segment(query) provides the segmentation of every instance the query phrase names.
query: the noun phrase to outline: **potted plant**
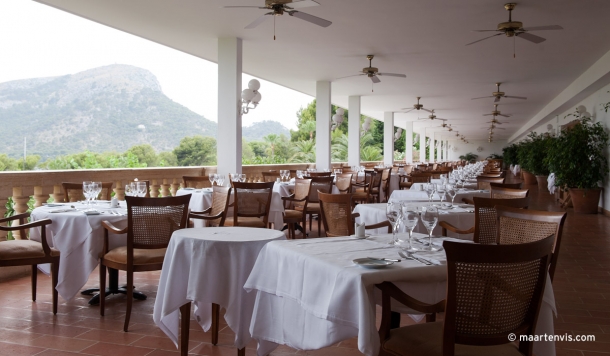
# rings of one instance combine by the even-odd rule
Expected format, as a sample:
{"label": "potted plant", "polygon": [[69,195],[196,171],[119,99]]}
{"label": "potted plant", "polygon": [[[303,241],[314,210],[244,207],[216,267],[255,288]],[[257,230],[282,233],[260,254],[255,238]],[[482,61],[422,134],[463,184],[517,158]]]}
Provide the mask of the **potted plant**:
{"label": "potted plant", "polygon": [[557,186],[569,191],[575,212],[586,213],[597,213],[601,190],[599,184],[608,175],[608,161],[604,154],[608,145],[609,136],[600,122],[593,123],[590,117],[583,117],[577,112],[566,116],[575,116],[579,122],[568,129],[563,130],[560,134],[552,143],[548,152],[547,159],[550,170],[555,173]]}
{"label": "potted plant", "polygon": [[532,138],[528,136],[525,140],[521,141],[518,145],[517,153],[518,161],[521,167],[523,179],[525,185],[536,185],[537,181],[535,175],[531,173],[532,171],[532,158],[531,151],[533,148]]}
{"label": "potted plant", "polygon": [[537,134],[535,132],[531,132],[528,137],[531,139],[529,151],[529,168],[536,178],[539,190],[548,192],[548,184],[547,179],[550,172],[547,159],[546,159],[549,149],[553,143],[554,137],[547,133]]}
{"label": "potted plant", "polygon": [[517,151],[518,147],[515,143],[511,145],[503,148],[503,158],[505,165],[509,167],[512,165],[514,166],[514,165],[518,164],[517,155]]}
{"label": "potted plant", "polygon": [[469,153],[459,156],[460,159],[470,163],[474,163],[478,157],[478,155],[472,153]]}

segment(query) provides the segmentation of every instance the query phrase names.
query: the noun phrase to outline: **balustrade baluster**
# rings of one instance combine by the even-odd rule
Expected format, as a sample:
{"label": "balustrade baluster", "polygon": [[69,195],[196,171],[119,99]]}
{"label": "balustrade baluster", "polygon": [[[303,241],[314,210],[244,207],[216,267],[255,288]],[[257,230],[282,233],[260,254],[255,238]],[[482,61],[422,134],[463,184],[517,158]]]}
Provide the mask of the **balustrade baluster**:
{"label": "balustrade baluster", "polygon": [[35,201],[34,206],[35,208],[43,205],[43,203],[46,203],[48,199],[48,196],[43,194],[43,187],[39,186],[35,186],[34,189],[34,197]]}
{"label": "balustrade baluster", "polygon": [[150,186],[151,190],[150,195],[151,197],[156,198],[159,196],[160,185],[157,182],[157,180],[152,180],[152,184]]}
{"label": "balustrade baluster", "polygon": [[[27,204],[30,198],[29,196],[23,196],[23,191],[22,187],[13,187],[13,193],[14,211],[14,215],[22,214],[27,212],[28,208]],[[21,231],[14,231],[13,234],[14,239],[18,240],[19,239],[27,239],[27,236],[21,236]],[[12,221],[12,226],[19,226],[19,221]]]}
{"label": "balustrade baluster", "polygon": [[176,196],[177,192],[180,188],[180,180],[174,177],[173,182],[171,185],[171,192],[172,196]]}
{"label": "balustrade baluster", "polygon": [[114,192],[115,192],[115,196],[118,200],[123,201],[125,200],[125,190],[124,185],[123,185],[121,180],[119,180],[115,182],[115,188],[113,188]]}
{"label": "balustrade baluster", "polygon": [[167,179],[163,179],[163,183],[161,185],[161,195],[162,197],[166,197],[170,196],[170,192],[169,187],[170,189],[170,184],[168,184],[168,180]]}
{"label": "balustrade baluster", "polygon": [[53,188],[53,193],[49,195],[53,198],[53,201],[59,203],[64,202],[64,196],[63,192],[62,187],[61,185],[54,185]]}

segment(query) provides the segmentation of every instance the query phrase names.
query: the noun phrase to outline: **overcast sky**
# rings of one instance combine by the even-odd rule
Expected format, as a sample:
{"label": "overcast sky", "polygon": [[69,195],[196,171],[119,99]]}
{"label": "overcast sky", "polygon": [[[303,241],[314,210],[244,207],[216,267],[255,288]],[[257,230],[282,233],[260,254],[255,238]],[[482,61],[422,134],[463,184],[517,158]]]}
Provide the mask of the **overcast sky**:
{"label": "overcast sky", "polygon": [[[19,79],[67,75],[97,67],[113,64],[129,64],[149,70],[157,77],[165,94],[173,100],[213,121],[217,121],[217,68],[216,64],[164,46],[99,24],[29,0],[0,0],[0,83]],[[288,128],[296,128],[296,112],[314,99],[310,96],[261,80],[262,101],[258,108],[243,116],[244,127],[258,121],[267,120],[279,121]],[[244,74],[243,79],[244,89],[252,77]]]}

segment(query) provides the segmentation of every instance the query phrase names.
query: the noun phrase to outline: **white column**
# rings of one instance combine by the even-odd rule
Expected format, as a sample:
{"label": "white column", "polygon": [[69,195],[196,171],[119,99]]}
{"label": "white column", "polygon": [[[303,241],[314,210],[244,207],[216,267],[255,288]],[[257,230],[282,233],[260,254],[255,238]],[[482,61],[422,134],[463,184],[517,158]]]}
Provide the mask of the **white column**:
{"label": "white column", "polygon": [[435,145],[434,147],[435,139],[435,133],[433,130],[430,135],[430,152],[429,156],[430,156],[429,162],[433,163],[436,161],[435,150]]}
{"label": "white column", "polygon": [[410,121],[405,123],[405,133],[406,137],[405,144],[405,162],[408,163],[412,163],[413,161],[413,123],[414,122]]}
{"label": "white column", "polygon": [[449,155],[449,147],[448,149],[449,144],[449,140],[445,140],[444,143],[445,141],[445,158],[444,156],[445,161],[446,161],[450,160],[448,159]]}
{"label": "white column", "polygon": [[389,165],[393,165],[394,141],[394,112],[385,112],[384,115],[384,164]]}
{"label": "white column", "polygon": [[426,145],[425,147],[426,139],[426,132],[425,127],[422,127],[420,130],[420,162],[426,162]]}
{"label": "white column", "polygon": [[331,169],[331,156],[330,152],[331,142],[331,136],[330,132],[331,122],[331,82],[327,81],[318,81],[316,84],[316,167],[318,170]]}
{"label": "white column", "polygon": [[240,107],[242,84],[242,40],[239,38],[218,38],[218,117],[217,142],[217,169],[219,174],[242,173],[242,119],[240,113]]}
{"label": "white column", "polygon": [[348,99],[348,164],[351,166],[360,166],[360,127],[361,105],[361,96],[350,96]]}

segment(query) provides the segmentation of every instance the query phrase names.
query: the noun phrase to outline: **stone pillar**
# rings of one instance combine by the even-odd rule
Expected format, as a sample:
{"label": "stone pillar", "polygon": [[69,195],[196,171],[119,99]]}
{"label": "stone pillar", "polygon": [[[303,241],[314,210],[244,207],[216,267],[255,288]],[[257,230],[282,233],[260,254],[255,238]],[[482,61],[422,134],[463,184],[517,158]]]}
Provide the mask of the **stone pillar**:
{"label": "stone pillar", "polygon": [[54,185],[53,188],[53,193],[49,195],[52,197],[54,202],[59,203],[64,202],[64,197],[63,190],[61,185]]}
{"label": "stone pillar", "polygon": [[320,170],[329,169],[331,168],[331,154],[330,150],[331,146],[331,136],[330,132],[332,107],[331,106],[331,81],[318,81],[316,84],[316,169]]}
{"label": "stone pillar", "polygon": [[384,165],[393,165],[394,159],[393,160],[394,148],[394,112],[384,112]]}
{"label": "stone pillar", "polygon": [[[27,204],[30,198],[29,196],[24,196],[22,187],[13,187],[13,195],[12,197],[14,205],[13,207],[14,211],[14,215],[22,214],[27,212],[28,208]],[[27,239],[27,236],[21,236],[20,231],[13,231],[12,233],[15,240],[23,239]],[[16,220],[11,223],[11,226],[18,226],[20,221]]]}
{"label": "stone pillar", "polygon": [[43,187],[39,186],[35,186],[34,189],[34,197],[35,201],[34,206],[35,208],[43,205],[43,203],[46,203],[48,199],[48,195],[43,195]]}
{"label": "stone pillar", "polygon": [[361,106],[361,96],[350,96],[348,99],[348,164],[351,166],[360,166],[360,128]]}
{"label": "stone pillar", "polygon": [[115,198],[116,196],[117,200],[124,201],[125,199],[125,190],[124,185],[123,185],[121,180],[119,180],[115,182],[115,188],[113,189],[115,193]]}
{"label": "stone pillar", "polygon": [[150,192],[150,197],[155,198],[159,197],[159,194],[160,186],[157,181],[158,180],[152,180],[150,187],[151,191]]}
{"label": "stone pillar", "polygon": [[242,40],[239,38],[218,38],[218,124],[217,137],[222,139],[217,140],[217,173],[227,175],[233,173],[242,173],[242,129],[241,106],[242,76]]}
{"label": "stone pillar", "polygon": [[413,123],[414,122],[410,121],[405,123],[405,133],[406,137],[405,142],[405,163],[409,164],[413,162]]}

